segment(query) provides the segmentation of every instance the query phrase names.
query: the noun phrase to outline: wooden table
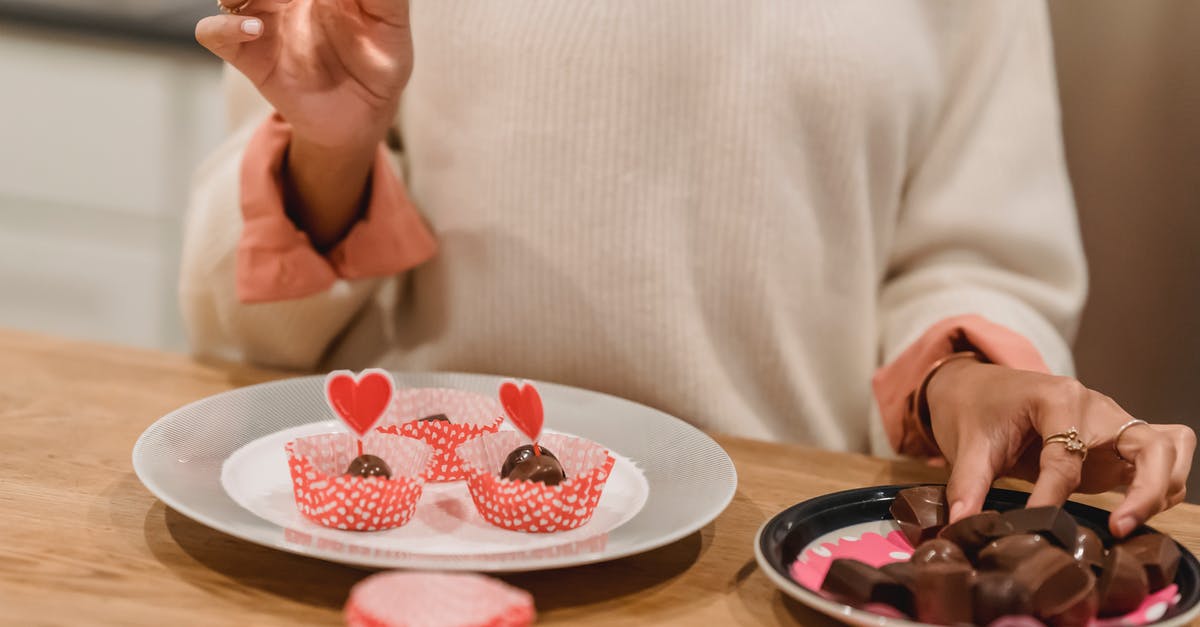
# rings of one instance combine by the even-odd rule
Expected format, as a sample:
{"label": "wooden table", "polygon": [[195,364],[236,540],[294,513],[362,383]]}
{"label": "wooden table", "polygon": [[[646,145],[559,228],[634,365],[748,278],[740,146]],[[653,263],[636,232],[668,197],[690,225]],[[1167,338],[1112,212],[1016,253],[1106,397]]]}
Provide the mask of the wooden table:
{"label": "wooden table", "polygon": [[[256,625],[337,624],[349,587],[366,575],[364,571],[266,549],[213,531],[167,508],[142,487],[131,469],[130,453],[137,436],[155,419],[182,404],[228,389],[285,375],[235,366],[197,363],[183,356],[0,331],[0,624],[49,624],[252,624]],[[920,465],[726,437],[718,438],[737,466],[741,482],[732,505],[713,523],[684,540],[646,554],[599,565],[503,577],[534,594],[542,622],[581,624],[663,623],[696,625],[827,624],[831,622],[782,596],[756,567],[750,546],[757,527],[781,509],[815,495],[858,486],[944,479],[944,471]],[[1183,506],[1159,516],[1153,523],[1200,553],[1200,506]],[[1085,500],[1111,508],[1113,494]]]}

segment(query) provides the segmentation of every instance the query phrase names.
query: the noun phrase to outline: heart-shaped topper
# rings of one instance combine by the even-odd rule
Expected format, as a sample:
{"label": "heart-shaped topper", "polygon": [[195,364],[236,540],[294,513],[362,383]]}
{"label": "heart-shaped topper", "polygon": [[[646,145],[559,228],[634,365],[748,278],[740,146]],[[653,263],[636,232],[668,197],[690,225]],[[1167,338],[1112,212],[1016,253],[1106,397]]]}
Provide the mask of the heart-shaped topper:
{"label": "heart-shaped topper", "polygon": [[544,419],[542,402],[539,393],[533,384],[527,381],[523,381],[519,383],[512,381],[506,381],[501,384],[499,391],[500,401],[513,425],[527,436],[536,444],[542,431]]}
{"label": "heart-shaped topper", "polygon": [[333,371],[326,376],[325,383],[326,400],[333,412],[353,431],[362,437],[382,418],[392,398],[394,391],[394,382],[390,373],[378,368],[365,369],[356,376],[352,371],[346,370]]}

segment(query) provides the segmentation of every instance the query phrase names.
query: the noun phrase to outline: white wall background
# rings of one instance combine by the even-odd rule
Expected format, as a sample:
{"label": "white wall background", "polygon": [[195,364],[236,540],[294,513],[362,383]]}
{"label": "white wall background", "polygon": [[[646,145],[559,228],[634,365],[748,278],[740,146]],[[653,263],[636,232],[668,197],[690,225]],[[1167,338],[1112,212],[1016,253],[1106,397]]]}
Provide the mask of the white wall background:
{"label": "white wall background", "polygon": [[185,347],[175,296],[181,225],[191,171],[224,135],[224,111],[220,91],[220,64],[201,50],[157,44],[134,44],[0,22],[0,326],[124,344],[180,350]]}

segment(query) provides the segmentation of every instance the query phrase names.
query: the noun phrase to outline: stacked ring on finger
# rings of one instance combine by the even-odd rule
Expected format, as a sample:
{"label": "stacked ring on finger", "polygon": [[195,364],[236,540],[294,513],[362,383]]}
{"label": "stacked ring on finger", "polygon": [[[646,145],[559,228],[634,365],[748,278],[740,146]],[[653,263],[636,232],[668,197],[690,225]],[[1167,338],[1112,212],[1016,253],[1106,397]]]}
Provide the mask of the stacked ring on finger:
{"label": "stacked ring on finger", "polygon": [[250,5],[253,0],[245,0],[240,4],[234,7],[228,7],[221,0],[217,0],[218,7],[220,12],[228,14],[237,15],[239,14]]}
{"label": "stacked ring on finger", "polygon": [[1055,443],[1063,444],[1068,452],[1079,455],[1082,460],[1086,460],[1088,452],[1088,447],[1079,436],[1079,432],[1077,428],[1072,425],[1067,431],[1053,434],[1046,437],[1043,441],[1043,446]]}
{"label": "stacked ring on finger", "polygon": [[1148,425],[1147,421],[1139,419],[1132,419],[1121,426],[1116,433],[1113,439],[1113,450],[1119,460],[1128,464],[1133,463],[1124,457],[1119,450],[1119,443],[1122,436],[1128,428],[1138,425]]}

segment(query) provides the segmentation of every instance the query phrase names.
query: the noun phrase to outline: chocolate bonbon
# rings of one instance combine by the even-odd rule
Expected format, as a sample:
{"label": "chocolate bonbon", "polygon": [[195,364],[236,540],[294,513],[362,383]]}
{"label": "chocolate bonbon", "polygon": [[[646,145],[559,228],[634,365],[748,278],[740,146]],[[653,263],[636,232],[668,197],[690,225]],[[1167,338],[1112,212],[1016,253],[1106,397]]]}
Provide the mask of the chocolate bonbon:
{"label": "chocolate bonbon", "polygon": [[1073,555],[1076,560],[1098,571],[1102,566],[1105,559],[1105,548],[1100,538],[1094,530],[1081,525],[1078,529],[1077,539]]}
{"label": "chocolate bonbon", "polygon": [[922,543],[914,550],[910,559],[912,563],[919,565],[934,563],[969,563],[967,558],[962,549],[955,543],[945,539],[935,538]]}
{"label": "chocolate bonbon", "polygon": [[566,477],[564,469],[555,455],[544,447],[538,447],[537,452],[532,445],[523,445],[512,451],[507,457],[500,470],[500,476],[507,479],[516,480],[538,481],[550,486],[556,485],[563,481]]}
{"label": "chocolate bonbon", "polygon": [[1116,616],[1125,614],[1136,609],[1150,592],[1147,575],[1141,561],[1134,551],[1119,545],[1113,547],[1106,557],[1098,587],[1099,601],[1099,611],[1102,616]]}
{"label": "chocolate bonbon", "polygon": [[941,529],[937,537],[953,542],[960,547],[966,555],[974,558],[982,548],[992,541],[1003,536],[1013,533],[1012,527],[1003,518],[999,512],[991,511],[986,511],[979,514],[964,518]]}
{"label": "chocolate bonbon", "polygon": [[983,548],[978,554],[977,565],[982,569],[1011,571],[1035,552],[1053,546],[1043,536],[1035,534],[1017,534],[996,539]]}
{"label": "chocolate bonbon", "polygon": [[436,414],[427,416],[418,419],[418,422],[450,422],[450,419],[443,413]]}
{"label": "chocolate bonbon", "polygon": [[898,492],[890,508],[890,512],[897,522],[912,546],[916,547],[926,540],[933,539],[947,522],[948,512],[946,501],[945,488],[941,486],[919,486],[902,490]]}
{"label": "chocolate bonbon", "polygon": [[912,614],[912,596],[908,588],[879,569],[859,561],[848,559],[837,559],[832,562],[822,585],[822,590],[838,597],[854,605],[863,605],[869,603],[883,603],[907,614]]}
{"label": "chocolate bonbon", "polygon": [[1074,624],[1082,609],[1095,605],[1095,601],[1088,598],[1095,596],[1095,578],[1089,569],[1076,562],[1073,556],[1056,547],[1049,547],[1034,553],[1012,572],[1012,577],[1032,593],[1034,614],[1053,623]]}
{"label": "chocolate bonbon", "polygon": [[1173,583],[1175,578],[1181,558],[1181,553],[1176,543],[1166,536],[1156,533],[1148,533],[1131,538],[1122,545],[1133,552],[1142,563],[1147,575],[1151,591],[1156,591]]}
{"label": "chocolate bonbon", "polygon": [[392,474],[391,469],[384,460],[377,456],[368,454],[358,456],[352,461],[344,474],[359,476],[366,478],[375,477],[391,478]]}
{"label": "chocolate bonbon", "polygon": [[1032,594],[1026,587],[1006,572],[977,572],[973,585],[974,623],[987,626],[997,619],[1004,616],[1027,615],[1033,611]]}
{"label": "chocolate bonbon", "polygon": [[1037,533],[1046,536],[1048,540],[1069,551],[1074,551],[1078,540],[1078,525],[1072,516],[1060,507],[1054,506],[1047,506],[1034,508],[1009,510],[1002,515],[1002,519],[1012,527],[1010,533]]}
{"label": "chocolate bonbon", "polygon": [[974,573],[970,565],[966,563],[952,563],[944,562],[919,565],[914,569],[914,600],[915,616],[919,621],[932,624],[949,625],[971,622],[973,618],[972,595],[971,587]]}

